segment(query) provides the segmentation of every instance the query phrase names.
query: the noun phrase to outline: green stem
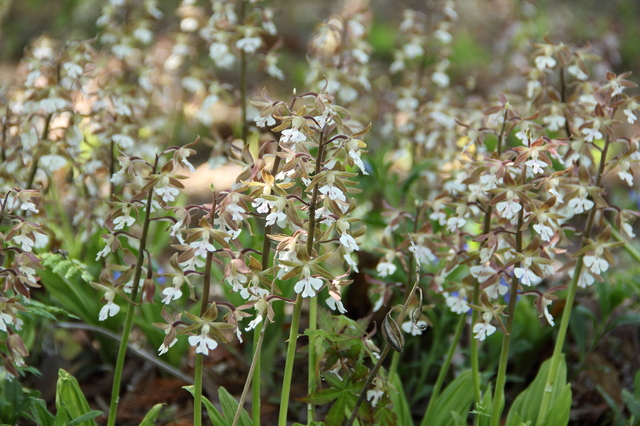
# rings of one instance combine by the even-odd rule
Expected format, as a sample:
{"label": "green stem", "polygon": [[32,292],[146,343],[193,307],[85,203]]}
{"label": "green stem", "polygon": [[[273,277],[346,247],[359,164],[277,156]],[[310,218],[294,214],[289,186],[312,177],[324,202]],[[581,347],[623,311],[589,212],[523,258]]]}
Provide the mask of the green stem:
{"label": "green stem", "polygon": [[453,357],[461,337],[463,331],[467,316],[466,314],[461,314],[457,324],[453,340],[443,364],[440,369],[437,379],[424,416],[420,426],[426,426],[430,424],[430,420],[433,414],[435,407],[435,403],[440,395],[441,389],[447,374]]}
{"label": "green stem", "polygon": [[[32,159],[32,163],[30,171],[28,176],[26,188],[27,189],[31,188],[37,171],[39,159],[40,157],[39,150],[37,150]],[[43,141],[48,138],[50,122],[53,114],[51,112],[46,119],[45,124],[41,138]]]}
{"label": "green stem", "polygon": [[[258,345],[259,338],[257,328],[254,331],[254,350],[252,363],[255,363],[252,380],[248,383],[252,384],[252,414],[253,426],[260,426],[261,400],[261,367],[260,350],[261,346]],[[267,225],[265,220],[263,231],[263,242],[261,267],[263,272],[269,268],[271,246],[271,242],[268,237],[272,230],[272,226]],[[279,167],[280,157],[276,154],[282,150],[278,144],[275,155],[274,161],[271,172],[274,177],[277,175]],[[260,331],[260,336],[263,336],[264,332]]]}
{"label": "green stem", "polygon": [[280,404],[279,417],[278,426],[286,426],[287,420],[290,391],[293,368],[295,357],[296,345],[300,320],[303,299],[301,294],[297,294],[296,300],[292,317],[285,367]]}
{"label": "green stem", "polygon": [[[264,318],[262,326],[259,330],[256,326],[257,333],[254,333],[256,342],[254,348],[254,356],[237,409],[232,425],[232,426],[236,426],[241,414],[248,392],[248,390],[255,375],[255,371],[260,369],[260,356],[266,328],[268,324],[268,319]],[[257,392],[257,398],[260,399],[260,387],[253,386],[252,391],[253,389],[253,397],[256,398],[256,390]],[[260,411],[256,412],[252,412],[253,418],[254,419],[253,424],[256,425],[255,420],[260,420]],[[251,407],[255,410],[255,405]],[[260,406],[258,403],[258,410]],[[259,371],[257,375],[259,376]]]}
{"label": "green stem", "polygon": [[[151,208],[153,197],[153,188],[149,188],[145,211],[145,215],[139,249],[134,273],[133,284],[133,288],[131,294],[131,299],[133,303],[128,304],[122,336],[120,343],[114,375],[108,422],[108,426],[115,426],[116,421],[120,387],[128,343],[129,336],[131,331],[134,313],[139,291],[139,284],[141,276],[147,237],[149,230],[150,222]],[[155,174],[160,157],[156,156],[151,174]]]}
{"label": "green stem", "polygon": [[[308,375],[308,393],[311,394],[316,391],[317,381],[316,360],[317,360],[315,348],[316,342],[316,335],[310,335],[309,340],[309,353],[308,366],[309,370]],[[308,328],[311,332],[317,330],[317,296],[310,298],[309,304],[309,324]],[[314,403],[308,403],[307,408],[307,424],[310,425],[313,420],[314,422],[315,408]]]}
{"label": "green stem", "polygon": [[378,372],[387,356],[391,348],[388,344],[386,344],[376,364],[373,369],[369,375],[365,384],[361,392],[354,408],[349,419],[345,424],[345,426],[351,426],[354,422],[357,416],[359,409],[365,398],[367,391],[377,376]]}
{"label": "green stem", "polygon": [[[254,350],[252,364],[254,367],[252,377],[253,384],[252,387],[252,418],[254,426],[260,426],[261,408],[261,347],[264,334],[264,330],[261,331],[259,335],[257,335],[257,331],[254,330],[254,343],[256,340],[256,335],[258,339],[254,346]],[[239,405],[240,408],[243,405]],[[262,321],[266,321],[266,319]]]}
{"label": "green stem", "polygon": [[394,351],[392,355],[391,364],[389,368],[389,382],[392,382],[393,376],[397,373],[397,369],[399,364],[400,358],[400,353]]}
{"label": "green stem", "polygon": [[[542,424],[548,411],[555,380],[560,363],[563,356],[562,351],[568,328],[572,310],[584,262],[584,253],[577,258],[574,270],[574,275],[570,284],[564,309],[555,344],[548,375],[544,389],[545,389],[540,409],[541,414],[538,419],[538,425]],[[589,212],[585,230],[582,239],[581,248],[585,247],[593,229],[597,207],[595,204]],[[600,188],[611,138],[607,135],[601,157],[598,172],[596,179],[596,186]]]}
{"label": "green stem", "polygon": [[[62,204],[62,200],[57,190],[57,185],[50,185],[51,191],[51,199],[53,199],[54,207],[60,219],[64,232],[64,241],[65,247],[69,252],[71,258],[78,258],[79,256],[78,249],[81,249],[82,244],[80,239],[77,238],[69,220],[69,215],[65,212]],[[78,247],[77,243],[80,244]]]}
{"label": "green stem", "polygon": [[116,160],[114,150],[115,152],[115,144],[112,138],[109,144],[109,173],[110,193],[111,197],[110,198],[112,201],[115,194],[115,183],[111,180],[115,173],[115,164]]}
{"label": "green stem", "polygon": [[[385,346],[381,354],[379,359],[374,368],[370,373],[364,386],[354,407],[350,417],[344,426],[349,426],[353,425],[360,407],[364,401],[367,392],[376,377],[378,372],[388,353],[391,348],[389,344],[385,342]],[[418,286],[420,277],[420,270],[419,266],[416,266],[415,275],[416,273],[416,278],[410,291],[406,297],[402,306],[402,309],[396,320],[397,324],[402,324],[409,309],[409,303],[412,299]],[[419,211],[416,220],[420,216]]]}
{"label": "green stem", "polygon": [[[279,417],[279,426],[285,426],[288,412],[288,404],[290,391],[292,371],[295,355],[295,350],[303,297],[298,293],[296,300],[291,327],[284,374]],[[315,214],[318,195],[318,184],[313,188],[312,198],[310,204],[307,235],[307,243],[306,248],[308,256],[312,257],[315,228]],[[314,352],[315,340],[311,335],[309,346],[309,365],[313,367],[308,373],[308,377],[309,393],[315,391],[316,384],[315,375],[315,354]],[[324,157],[325,129],[323,129],[320,136],[318,155],[316,160],[315,177],[320,173]],[[313,313],[314,318],[310,318],[310,325],[309,329],[311,330],[311,324],[316,322],[315,313]],[[313,407],[308,408],[308,414],[313,419]],[[314,300],[317,296],[312,297]],[[313,358],[313,366],[311,363]]]}
{"label": "green stem", "polygon": [[[477,405],[481,402],[481,384],[479,368],[479,353],[478,349],[479,345],[478,339],[475,339],[473,335],[473,327],[470,327],[470,353],[472,373],[474,393],[474,399]],[[496,151],[498,159],[500,158],[502,151],[503,140],[506,128],[508,109],[505,109],[501,130],[497,140]],[[491,223],[493,207],[489,202],[485,215],[483,226],[483,235],[489,234],[491,227]],[[474,282],[472,301],[474,305],[478,306],[480,294],[480,284],[477,278]],[[479,312],[472,310],[472,320],[471,324],[475,324],[478,319]],[[477,263],[480,264],[480,258]]]}
{"label": "green stem", "polygon": [[202,398],[203,376],[203,354],[199,353],[195,357],[194,387],[194,426],[202,426]]}
{"label": "green stem", "polygon": [[636,262],[640,263],[640,251],[624,238],[615,227],[611,226],[613,236],[617,241],[625,243],[623,247],[624,247],[628,254],[632,256]]}
{"label": "green stem", "polygon": [[[516,309],[517,293],[519,284],[519,280],[514,274],[511,281],[510,296],[508,307],[508,316],[506,326],[506,331],[503,336],[496,385],[494,393],[492,414],[491,419],[491,426],[498,426],[502,411],[502,400],[504,396],[504,388],[506,381],[506,371],[509,355],[511,337]],[[517,253],[522,253],[523,239],[523,233],[522,229],[524,217],[524,207],[519,212],[516,235],[516,245],[515,249]],[[526,165],[522,171],[522,184],[526,179]],[[514,268],[520,267],[521,262],[517,262],[514,266]]]}
{"label": "green stem", "polygon": [[[241,114],[241,126],[242,124],[241,136],[242,140],[246,142],[248,133],[247,116],[247,91],[246,87],[247,63],[246,53],[241,48],[240,53],[240,92]],[[245,16],[245,0],[240,0],[240,21],[243,25]]]}
{"label": "green stem", "polygon": [[[204,356],[202,353],[196,353],[194,376],[195,381],[194,396],[194,426],[202,426],[202,390],[203,386],[202,381],[203,380]],[[207,253],[205,268],[205,274],[203,278],[203,287],[200,308],[200,318],[204,315],[209,306],[209,298],[211,283],[211,274],[213,259],[213,252],[209,251]],[[216,196],[214,191],[212,204],[209,218],[211,227],[214,227],[216,203]]]}
{"label": "green stem", "polygon": [[1,141],[0,150],[0,161],[4,163],[6,160],[6,143],[7,129],[9,125],[10,119],[10,108],[6,108],[5,113],[5,118],[3,124]]}
{"label": "green stem", "polygon": [[[316,356],[315,349],[316,341],[316,337],[313,332],[317,330],[317,296],[310,298],[309,309],[309,324],[308,329],[311,333],[309,339],[308,374],[308,393],[311,394],[315,392],[317,387]],[[309,213],[306,251],[309,257],[312,256],[315,233],[315,216],[319,185],[315,185],[313,190]],[[320,137],[314,177],[320,173],[324,159],[325,149],[325,129],[323,128]],[[313,403],[308,403],[307,410],[307,420],[308,424],[313,421],[315,413],[315,407]]]}

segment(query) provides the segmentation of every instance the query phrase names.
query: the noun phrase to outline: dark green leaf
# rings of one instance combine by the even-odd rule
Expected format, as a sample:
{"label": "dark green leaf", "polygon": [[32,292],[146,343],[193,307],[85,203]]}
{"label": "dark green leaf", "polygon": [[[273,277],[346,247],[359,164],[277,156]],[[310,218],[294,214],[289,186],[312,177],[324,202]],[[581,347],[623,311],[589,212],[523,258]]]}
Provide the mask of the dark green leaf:
{"label": "dark green leaf", "polygon": [[626,405],[626,407],[633,416],[640,419],[640,403],[627,389],[623,389],[622,394],[622,398]]}
{"label": "dark green leaf", "polygon": [[[544,393],[551,360],[547,360],[543,364],[534,380],[516,399],[510,408],[506,423],[506,426],[518,426],[522,422],[526,422],[530,421],[532,425],[535,425],[540,414],[540,407]],[[566,364],[563,356],[555,378],[550,401],[554,401],[558,404],[566,402]],[[569,390],[569,407],[558,405],[553,407],[556,413],[560,416],[558,420],[564,419],[564,409],[570,409],[570,387]],[[546,421],[551,421],[554,417],[548,416]],[[557,423],[558,426],[562,426],[562,423]]]}
{"label": "dark green leaf", "polygon": [[391,384],[396,391],[390,390],[389,395],[392,402],[394,410],[396,414],[399,425],[406,426],[412,426],[413,422],[409,404],[406,397],[401,380],[398,374],[394,374],[391,379]]}
{"label": "dark green leaf", "polygon": [[324,405],[329,403],[339,398],[343,391],[342,389],[327,388],[320,391],[299,399],[298,400],[316,405]]}
{"label": "dark green leaf", "polygon": [[[90,408],[82,391],[76,379],[64,370],[60,369],[56,390],[56,407],[59,411],[60,407],[64,407],[67,413],[69,421],[80,418],[86,414],[91,412]],[[97,426],[96,422],[91,419],[96,417],[91,417],[76,423],[85,426]]]}
{"label": "dark green leaf", "polygon": [[628,313],[620,316],[611,321],[606,328],[606,332],[610,331],[617,327],[624,325],[636,325],[640,324],[640,313]]}
{"label": "dark green leaf", "polygon": [[429,426],[452,426],[456,425],[455,421],[451,414],[453,411],[465,418],[468,414],[473,398],[473,384],[471,372],[467,370],[463,372],[446,387],[436,402],[437,411],[433,422],[429,422]]}
{"label": "dark green leaf", "polygon": [[542,426],[560,426],[569,424],[572,397],[571,386],[570,384],[566,384],[557,398],[552,399],[552,406],[549,411]]}
{"label": "dark green leaf", "polygon": [[32,406],[31,410],[32,416],[39,426],[53,426],[55,419],[53,415],[48,411],[45,401],[41,399],[37,399],[33,398],[32,401]]}
{"label": "dark green leaf", "polygon": [[343,393],[342,397],[338,398],[329,411],[325,419],[325,426],[342,426],[345,419],[346,399]]}
{"label": "dark green leaf", "polygon": [[66,425],[69,426],[73,426],[81,424],[83,422],[91,420],[101,415],[103,413],[100,411],[95,410],[84,414],[71,421]]}
{"label": "dark green leaf", "polygon": [[163,403],[159,403],[159,404],[154,405],[145,416],[139,426],[153,426],[155,423],[155,421],[161,410],[164,404]]}
{"label": "dark green leaf", "polygon": [[[238,407],[238,404],[234,397],[228,393],[224,387],[220,387],[218,393],[222,409],[225,417],[230,424],[233,421]],[[239,426],[252,426],[253,424],[249,416],[248,412],[244,409],[242,409],[240,417],[238,423]]]}
{"label": "dark green leaf", "polygon": [[[213,425],[218,426],[230,426],[231,422],[226,420],[218,410],[206,397],[202,396],[202,402],[206,409],[210,419]],[[193,395],[194,393],[194,386],[191,385],[183,387]]]}

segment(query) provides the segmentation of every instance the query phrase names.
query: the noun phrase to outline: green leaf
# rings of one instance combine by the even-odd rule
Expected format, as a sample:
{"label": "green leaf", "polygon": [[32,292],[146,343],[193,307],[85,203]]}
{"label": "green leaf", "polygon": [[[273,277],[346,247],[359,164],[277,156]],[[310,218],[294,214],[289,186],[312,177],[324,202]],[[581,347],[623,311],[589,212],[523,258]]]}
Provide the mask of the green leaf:
{"label": "green leaf", "polygon": [[571,312],[571,320],[569,324],[572,336],[578,345],[579,351],[581,358],[585,356],[588,338],[592,325],[596,323],[593,314],[589,309],[582,305],[580,305]]}
{"label": "green leaf", "polygon": [[468,370],[463,372],[446,387],[436,402],[437,412],[432,423],[428,426],[456,426],[455,418],[452,416],[452,412],[459,414],[462,418],[467,418],[472,401],[474,397],[472,375],[471,371]]}
{"label": "green leaf", "polygon": [[[232,423],[227,421],[213,404],[204,396],[202,396],[202,402],[206,409],[210,419],[213,425],[218,426],[230,426]],[[190,392],[194,396],[194,385],[189,386],[184,386],[183,388]]]}
{"label": "green leaf", "polygon": [[[222,409],[225,417],[230,424],[232,422],[235,416],[238,407],[238,403],[232,395],[228,393],[224,387],[220,387],[218,393]],[[253,423],[247,411],[243,408],[241,412],[239,420],[237,424],[240,426],[252,426]]]}
{"label": "green leaf", "polygon": [[98,313],[100,309],[100,297],[96,291],[89,285],[77,279],[68,279],[54,272],[48,264],[46,269],[37,271],[41,279],[41,283],[44,287],[46,291],[58,300],[64,309],[83,319],[85,321],[91,324],[96,324],[98,321]]}
{"label": "green leaf", "polygon": [[569,423],[572,398],[571,385],[567,383],[562,390],[558,398],[552,400],[554,402],[545,419],[543,426],[567,425]]}
{"label": "green leaf", "polygon": [[614,415],[614,419],[618,420],[614,424],[620,424],[621,415],[620,408],[617,404],[615,400],[609,395],[601,385],[596,385],[596,389],[611,409]]}
{"label": "green leaf", "polygon": [[394,374],[391,379],[391,384],[397,392],[389,391],[389,396],[393,404],[393,408],[398,418],[398,424],[404,426],[413,426],[413,422],[409,404],[406,397],[401,380],[398,374]]}
{"label": "green leaf", "polygon": [[74,426],[93,419],[101,415],[103,413],[100,411],[94,410],[80,416],[68,423],[67,426]]}
{"label": "green leaf", "polygon": [[335,374],[330,372],[328,372],[323,375],[324,379],[328,384],[334,388],[343,389],[344,387],[343,379],[342,379]]}
{"label": "green leaf", "polygon": [[61,408],[57,408],[56,417],[53,426],[66,426],[67,422],[68,414],[66,408],[63,406],[59,407]]}
{"label": "green leaf", "polygon": [[640,401],[640,371],[639,369],[635,376],[634,381],[634,395],[636,400]]}
{"label": "green leaf", "polygon": [[492,405],[493,405],[492,394],[492,387],[490,383],[487,390],[484,394],[482,400],[481,406],[476,407],[476,416],[478,416],[477,426],[489,426],[491,421]]}
{"label": "green leaf", "polygon": [[41,399],[37,399],[33,398],[32,401],[31,412],[34,419],[37,422],[38,426],[53,426],[55,418],[47,409],[45,401]]}
{"label": "green leaf", "polygon": [[636,325],[640,324],[640,313],[628,313],[622,315],[611,321],[607,327],[605,332],[609,332],[615,328],[624,325]]}
{"label": "green leaf", "polygon": [[[406,424],[399,421],[398,416],[394,411],[386,407],[381,407],[374,413],[374,424],[377,426],[395,426],[397,425],[402,426]],[[414,423],[410,422],[405,425],[411,425]]]}
{"label": "green leaf", "polygon": [[47,305],[38,301],[34,299],[30,299],[27,306],[30,312],[36,315],[44,317],[53,320],[57,320],[57,318],[53,315],[57,314],[66,316],[73,319],[80,320],[78,316],[72,314],[64,309],[58,307]]}
{"label": "green leaf", "polygon": [[318,392],[312,394],[306,397],[300,398],[298,400],[316,405],[324,405],[329,403],[339,398],[343,391],[342,389],[330,388],[325,388]]}
{"label": "green leaf", "polygon": [[326,426],[341,426],[344,422],[346,415],[346,395],[342,395],[342,397],[338,398],[329,411],[326,416],[325,421]]}
{"label": "green leaf", "polygon": [[[533,425],[537,424],[551,360],[547,360],[543,364],[534,380],[516,399],[510,408],[506,423],[506,426],[518,426],[522,423],[530,422]],[[557,415],[558,423],[555,417],[548,415],[544,424],[553,420],[556,426],[566,425],[568,421],[568,414],[567,414],[565,423],[558,422],[565,420],[565,413],[569,412],[571,407],[571,394],[570,385],[567,389],[566,378],[566,364],[563,356],[562,358],[554,381],[555,385],[551,394],[551,401],[555,401],[554,405],[547,414],[553,412]],[[569,398],[568,406],[561,405],[566,403],[567,391]]]}
{"label": "green leaf", "polygon": [[4,380],[4,398],[10,412],[5,412],[6,416],[1,420],[11,423],[16,423],[17,421],[22,415],[32,404],[32,400],[25,393],[19,380],[16,379],[12,380]]}
{"label": "green leaf", "polygon": [[163,403],[159,403],[155,405],[154,405],[145,416],[139,426],[153,426],[157,417],[159,414],[164,404]]}
{"label": "green leaf", "polygon": [[640,418],[640,403],[627,389],[623,389],[622,394],[622,398],[626,405],[626,407],[632,415],[636,418]]}
{"label": "green leaf", "polygon": [[[67,421],[77,419],[86,414],[91,412],[90,408],[82,392],[76,379],[71,375],[60,368],[56,391],[56,406],[57,410],[64,408],[68,416]],[[95,416],[77,423],[83,426],[97,426],[96,422],[92,420]]]}

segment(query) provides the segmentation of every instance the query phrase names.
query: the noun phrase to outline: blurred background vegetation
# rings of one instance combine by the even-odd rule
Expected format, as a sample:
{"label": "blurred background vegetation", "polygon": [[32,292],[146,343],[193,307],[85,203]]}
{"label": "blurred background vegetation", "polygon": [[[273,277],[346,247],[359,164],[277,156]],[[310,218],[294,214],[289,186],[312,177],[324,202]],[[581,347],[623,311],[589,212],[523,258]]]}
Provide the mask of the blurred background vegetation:
{"label": "blurred background vegetation", "polygon": [[[540,41],[547,33],[553,41],[582,45],[590,41],[596,54],[601,55],[614,67],[613,72],[638,69],[640,62],[640,2],[633,0],[543,0],[537,1],[509,0],[457,0],[457,7],[460,17],[451,60],[460,76],[472,76],[477,80],[480,91],[501,77],[509,51],[509,39],[518,43],[529,43],[528,39],[516,39],[523,23],[512,18],[524,16],[528,18],[527,34],[535,34]],[[10,78],[12,69],[22,57],[25,47],[34,39],[43,35],[59,40],[86,39],[95,36],[98,30],[96,23],[103,1],[99,0],[0,0],[0,66],[2,79]],[[298,85],[303,82],[305,70],[307,43],[313,31],[320,23],[338,10],[341,1],[311,0],[279,0],[270,2],[277,10],[275,22],[285,47],[285,72]],[[373,45],[379,63],[390,63],[396,35],[396,25],[404,9],[429,10],[429,0],[409,0],[399,1],[371,0],[374,15],[374,26],[368,41]],[[169,33],[179,25],[178,17],[173,13],[180,2],[176,0],[157,0],[158,8],[166,13],[158,28],[160,33]]]}

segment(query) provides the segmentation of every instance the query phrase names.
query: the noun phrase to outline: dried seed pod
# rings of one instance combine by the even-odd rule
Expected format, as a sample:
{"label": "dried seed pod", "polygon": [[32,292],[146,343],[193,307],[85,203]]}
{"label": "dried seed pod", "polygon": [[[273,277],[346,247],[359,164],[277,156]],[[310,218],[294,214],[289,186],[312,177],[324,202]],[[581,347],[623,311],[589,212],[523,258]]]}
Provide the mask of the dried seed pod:
{"label": "dried seed pod", "polygon": [[420,321],[422,316],[423,308],[423,300],[422,291],[418,286],[417,290],[419,301],[415,308],[412,311],[410,316],[414,327],[418,328],[420,331],[424,331],[428,328],[426,324],[421,324]]}
{"label": "dried seed pod", "polygon": [[382,335],[386,343],[394,350],[398,352],[403,352],[405,342],[404,337],[400,328],[393,318],[391,316],[391,310],[385,317],[382,324]]}

